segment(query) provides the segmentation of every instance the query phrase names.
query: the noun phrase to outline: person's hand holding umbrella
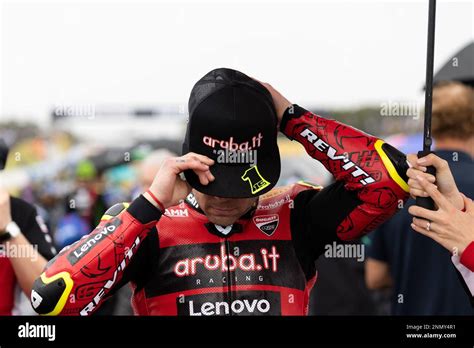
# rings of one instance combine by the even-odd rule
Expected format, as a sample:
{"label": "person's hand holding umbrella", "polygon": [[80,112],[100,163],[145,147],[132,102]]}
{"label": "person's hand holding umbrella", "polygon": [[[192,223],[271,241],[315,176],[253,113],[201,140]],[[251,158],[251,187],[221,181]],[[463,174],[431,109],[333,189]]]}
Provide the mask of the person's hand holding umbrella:
{"label": "person's hand holding umbrella", "polygon": [[414,216],[413,221],[411,225],[414,230],[432,239],[450,251],[461,255],[469,244],[474,240],[474,204],[472,200],[462,195],[465,206],[465,212],[452,204],[436,187],[436,186],[420,176],[418,176],[416,180],[423,189],[434,201],[439,210],[433,211],[413,205],[408,209],[409,213]]}
{"label": "person's hand holding umbrella", "polygon": [[[450,170],[448,162],[434,154],[430,154],[424,157],[419,158],[413,154],[407,155],[407,159],[411,166],[411,168],[407,170],[408,183],[410,190],[410,194],[412,198],[421,197],[429,197],[429,195],[418,182],[417,177],[420,177],[432,183],[436,183],[437,188],[444,196],[448,200],[459,210],[463,209],[464,205],[462,196],[458,189],[453,176]],[[435,175],[427,173],[427,166],[433,166],[436,170]]]}

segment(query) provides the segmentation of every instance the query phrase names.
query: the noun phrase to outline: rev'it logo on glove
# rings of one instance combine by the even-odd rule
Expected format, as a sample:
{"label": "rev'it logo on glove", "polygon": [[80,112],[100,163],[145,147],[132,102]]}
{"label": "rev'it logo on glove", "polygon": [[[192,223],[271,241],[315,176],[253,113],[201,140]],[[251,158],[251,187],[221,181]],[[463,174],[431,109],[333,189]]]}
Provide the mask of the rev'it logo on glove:
{"label": "rev'it logo on glove", "polygon": [[253,221],[258,228],[265,234],[268,236],[270,236],[274,233],[278,226],[279,222],[279,217],[276,213],[271,215],[255,216],[253,219]]}
{"label": "rev'it logo on glove", "polygon": [[300,132],[300,136],[305,139],[309,142],[320,152],[326,154],[329,159],[333,161],[342,161],[344,164],[341,166],[343,170],[351,171],[351,175],[355,178],[358,178],[358,181],[364,186],[375,182],[375,179],[371,177],[371,176],[352,161],[348,159],[346,155],[342,154],[337,154],[337,150],[324,141],[308,128],[306,128]]}

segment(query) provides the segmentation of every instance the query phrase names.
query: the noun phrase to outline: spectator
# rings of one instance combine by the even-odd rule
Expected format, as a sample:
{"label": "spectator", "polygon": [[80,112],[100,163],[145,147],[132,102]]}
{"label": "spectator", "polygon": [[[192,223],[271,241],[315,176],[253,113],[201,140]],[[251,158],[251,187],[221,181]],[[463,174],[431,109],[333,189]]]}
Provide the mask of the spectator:
{"label": "spectator", "polygon": [[[400,212],[371,235],[371,243],[368,249],[369,258],[366,263],[366,283],[370,289],[379,289],[392,286],[391,313],[397,315],[470,315],[474,313],[459,281],[457,272],[449,260],[450,252],[420,233],[414,233],[410,225],[412,221],[407,208],[413,205],[414,201],[410,200]],[[474,172],[474,133],[473,129],[474,101],[474,92],[472,88],[456,82],[450,82],[435,86],[433,94],[432,134],[436,142],[436,154],[448,162],[460,190],[470,197],[474,197],[474,177],[465,174]],[[458,209],[462,209],[462,202],[457,198],[456,205]]]}
{"label": "spectator", "polygon": [[[417,161],[412,157],[414,168],[409,170],[411,178],[409,182],[410,188],[416,195],[423,196],[429,195],[434,200],[437,210],[432,211],[416,206],[410,207],[409,213],[414,216],[411,227],[416,231],[434,240],[453,254],[451,258],[459,273],[463,284],[473,306],[474,306],[474,204],[472,200],[459,193],[447,163],[437,156],[431,154],[426,157]],[[428,166],[433,165],[436,169],[436,179],[439,189],[427,180],[422,166]],[[452,192],[457,192],[459,197],[462,197],[464,209],[460,210],[456,203],[460,199],[448,194]]]}
{"label": "spectator", "polygon": [[88,160],[83,160],[77,165],[76,172],[76,183],[77,189],[67,204],[80,215],[89,226],[89,230],[93,229],[100,222],[100,218],[106,210],[106,206],[102,192],[103,187],[102,178],[102,173],[98,172],[94,164]]}
{"label": "spectator", "polygon": [[[15,299],[20,299],[19,293],[22,292],[29,297],[34,280],[41,274],[48,260],[54,256],[56,252],[47,228],[33,206],[23,200],[10,196],[4,188],[0,187],[0,315],[25,314],[32,314],[19,311]],[[0,141],[0,151],[6,159],[7,147]],[[5,160],[0,162],[0,170],[4,168]]]}
{"label": "spectator", "polygon": [[167,158],[176,156],[175,154],[165,149],[160,149],[152,152],[140,163],[139,176],[139,180],[141,188],[141,193],[147,190],[151,185],[163,161]]}

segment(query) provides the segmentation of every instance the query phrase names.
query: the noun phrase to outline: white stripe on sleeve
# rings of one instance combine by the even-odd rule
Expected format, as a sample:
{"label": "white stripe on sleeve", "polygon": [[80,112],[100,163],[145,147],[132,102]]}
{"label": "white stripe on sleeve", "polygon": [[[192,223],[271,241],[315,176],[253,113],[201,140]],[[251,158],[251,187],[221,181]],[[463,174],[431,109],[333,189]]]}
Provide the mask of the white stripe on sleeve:
{"label": "white stripe on sleeve", "polygon": [[474,297],[474,272],[471,271],[466,267],[460,263],[460,257],[457,255],[452,255],[451,259],[453,263],[460,273],[464,280],[472,296]]}

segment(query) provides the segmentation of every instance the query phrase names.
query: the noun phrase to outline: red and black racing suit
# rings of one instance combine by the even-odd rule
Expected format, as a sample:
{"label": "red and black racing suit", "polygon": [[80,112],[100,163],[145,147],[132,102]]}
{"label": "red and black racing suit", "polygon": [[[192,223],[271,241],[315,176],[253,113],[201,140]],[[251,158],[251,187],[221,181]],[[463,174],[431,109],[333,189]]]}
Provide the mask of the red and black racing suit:
{"label": "red and black racing suit", "polygon": [[407,198],[406,169],[405,156],[381,140],[333,120],[325,119],[295,105],[285,110],[280,129],[286,136],[301,143],[311,157],[321,162],[334,176],[337,181],[325,188],[300,183],[282,188],[277,188],[260,197],[257,206],[230,227],[214,226],[200,210],[192,194],[181,204],[167,209],[165,216],[142,196],[129,204],[120,204],[109,209],[103,220],[93,232],[64,250],[50,262],[41,277],[36,280],[32,294],[32,305],[39,314],[90,315],[117,289],[130,281],[133,288],[132,304],[137,315],[307,315],[309,293],[316,279],[315,261],[327,245],[360,237],[393,215]]}

